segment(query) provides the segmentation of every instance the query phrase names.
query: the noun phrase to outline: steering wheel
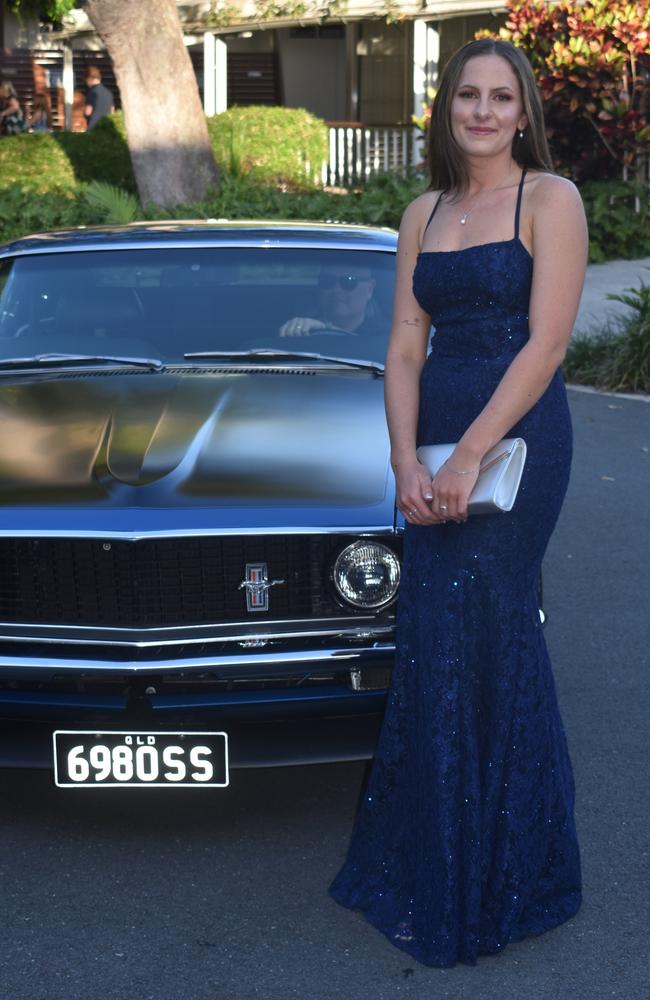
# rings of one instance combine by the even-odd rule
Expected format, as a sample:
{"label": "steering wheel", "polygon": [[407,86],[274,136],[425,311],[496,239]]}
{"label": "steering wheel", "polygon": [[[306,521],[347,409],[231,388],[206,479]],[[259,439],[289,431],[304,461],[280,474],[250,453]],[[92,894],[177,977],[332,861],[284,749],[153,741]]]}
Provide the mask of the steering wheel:
{"label": "steering wheel", "polygon": [[307,340],[315,338],[322,335],[325,336],[350,336],[350,332],[336,327],[318,327],[311,333],[304,335],[304,337],[286,338],[281,338],[284,339]]}

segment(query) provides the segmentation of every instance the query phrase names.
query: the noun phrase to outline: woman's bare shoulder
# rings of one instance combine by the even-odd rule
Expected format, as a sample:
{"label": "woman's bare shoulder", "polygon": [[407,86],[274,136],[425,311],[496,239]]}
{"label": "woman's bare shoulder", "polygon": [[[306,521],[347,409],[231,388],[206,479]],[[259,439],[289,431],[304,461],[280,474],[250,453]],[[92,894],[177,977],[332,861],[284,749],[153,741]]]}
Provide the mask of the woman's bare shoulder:
{"label": "woman's bare shoulder", "polygon": [[409,203],[403,213],[399,232],[406,231],[415,236],[419,244],[430,215],[441,193],[439,190],[428,190]]}
{"label": "woman's bare shoulder", "polygon": [[530,171],[526,179],[526,185],[530,191],[530,199],[533,209],[553,207],[558,211],[562,211],[573,205],[577,206],[581,204],[581,197],[575,184],[569,179],[550,172]]}

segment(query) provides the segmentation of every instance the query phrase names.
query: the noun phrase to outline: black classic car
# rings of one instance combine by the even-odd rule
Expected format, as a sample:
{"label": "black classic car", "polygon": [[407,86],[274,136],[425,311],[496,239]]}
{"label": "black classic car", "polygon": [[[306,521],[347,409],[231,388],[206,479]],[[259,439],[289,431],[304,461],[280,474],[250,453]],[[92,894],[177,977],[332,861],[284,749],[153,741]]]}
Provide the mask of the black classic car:
{"label": "black classic car", "polygon": [[230,768],[371,757],[392,666],[401,541],[383,410],[383,361],[389,332],[396,239],[393,231],[337,225],[166,222],[47,233],[4,245],[0,258],[0,765],[53,768],[57,784],[71,787],[224,785]]}

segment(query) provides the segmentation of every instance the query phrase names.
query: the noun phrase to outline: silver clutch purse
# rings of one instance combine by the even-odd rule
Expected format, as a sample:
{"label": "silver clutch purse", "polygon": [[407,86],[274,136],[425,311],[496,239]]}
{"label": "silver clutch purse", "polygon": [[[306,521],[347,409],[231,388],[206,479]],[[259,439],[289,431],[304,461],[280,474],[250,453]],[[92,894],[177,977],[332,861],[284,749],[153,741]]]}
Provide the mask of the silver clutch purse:
{"label": "silver clutch purse", "polygon": [[[493,513],[500,511],[510,511],[514,504],[524,468],[527,450],[525,442],[522,438],[503,439],[487,452],[481,464],[477,481],[470,495],[468,509],[470,514]],[[455,444],[441,444],[418,447],[416,452],[418,460],[424,465],[433,477],[454,451]]]}

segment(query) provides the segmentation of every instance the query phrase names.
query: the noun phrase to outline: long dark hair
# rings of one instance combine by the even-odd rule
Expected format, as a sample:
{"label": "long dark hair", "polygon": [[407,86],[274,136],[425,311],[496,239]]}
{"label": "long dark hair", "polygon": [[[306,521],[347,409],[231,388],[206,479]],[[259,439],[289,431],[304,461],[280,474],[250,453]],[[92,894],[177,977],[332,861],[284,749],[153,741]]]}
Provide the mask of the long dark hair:
{"label": "long dark hair", "polygon": [[496,54],[506,60],[515,73],[519,82],[523,106],[528,122],[522,138],[516,131],[512,145],[512,156],[520,166],[547,171],[553,170],[545,132],[541,97],[529,61],[521,51],[509,42],[487,38],[468,42],[454,54],[444,69],[433,105],[429,127],[428,160],[431,179],[429,187],[433,190],[451,191],[460,196],[467,190],[469,179],[465,155],[454,138],[451,127],[451,105],[466,63],[473,57]]}

